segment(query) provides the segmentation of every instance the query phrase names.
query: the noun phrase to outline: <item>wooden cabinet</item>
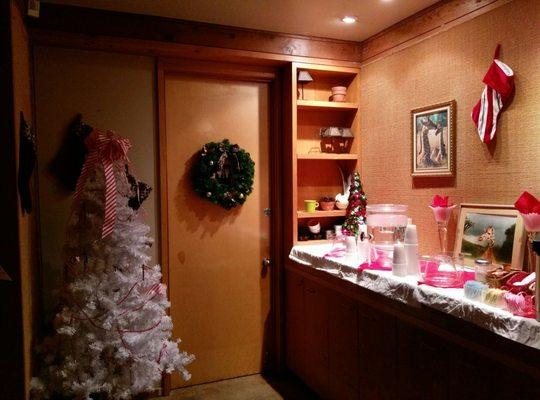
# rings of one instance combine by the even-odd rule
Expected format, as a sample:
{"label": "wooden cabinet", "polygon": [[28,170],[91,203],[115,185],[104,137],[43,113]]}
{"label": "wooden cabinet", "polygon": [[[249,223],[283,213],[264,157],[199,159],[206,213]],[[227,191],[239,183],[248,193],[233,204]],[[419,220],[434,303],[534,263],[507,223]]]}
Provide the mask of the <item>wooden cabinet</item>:
{"label": "wooden cabinet", "polygon": [[415,400],[420,398],[439,399],[446,399],[446,383],[450,373],[446,369],[448,365],[446,358],[448,353],[441,339],[425,331],[408,324],[400,322],[398,326],[398,350],[394,357],[397,355],[398,365],[398,385],[400,389],[399,398],[406,400]]}
{"label": "wooden cabinet", "polygon": [[328,349],[328,305],[326,289],[306,279],[304,287],[304,329],[305,351],[305,368],[303,373],[306,378],[306,383],[318,393],[325,397],[328,395],[329,362]]}
{"label": "wooden cabinet", "polygon": [[392,399],[396,397],[394,391],[397,385],[397,347],[396,318],[381,312],[361,302],[358,307],[359,324],[359,363],[360,367],[359,382],[360,399],[379,400]]}
{"label": "wooden cabinet", "polygon": [[285,324],[286,346],[286,362],[289,369],[293,371],[301,378],[305,379],[304,373],[305,367],[305,349],[304,342],[305,338],[304,327],[304,278],[297,274],[291,272],[287,272],[285,277],[286,287],[285,303],[286,311]]}
{"label": "wooden cabinet", "polygon": [[321,395],[326,397],[328,393],[329,370],[328,345],[328,306],[326,289],[289,271],[286,275],[286,343],[287,354],[286,358],[288,368],[301,378],[314,390]]}
{"label": "wooden cabinet", "polygon": [[359,369],[358,324],[358,309],[357,302],[353,299],[334,292],[329,292],[328,299],[328,335],[329,341],[328,348],[330,385],[329,386],[329,398],[348,400],[347,399],[358,399]]}
{"label": "wooden cabinet", "polygon": [[[448,339],[442,328],[428,329],[428,321],[416,325],[407,314],[387,313],[373,305],[367,305],[362,294],[348,296],[344,292],[306,274],[297,273],[288,268],[286,274],[286,330],[287,366],[324,399],[348,400],[423,399],[461,400],[466,399],[507,399],[540,400],[540,371],[532,375],[523,374],[487,356]],[[501,348],[502,358],[508,359],[511,354],[509,349]],[[531,348],[531,359],[538,366],[538,354]]]}

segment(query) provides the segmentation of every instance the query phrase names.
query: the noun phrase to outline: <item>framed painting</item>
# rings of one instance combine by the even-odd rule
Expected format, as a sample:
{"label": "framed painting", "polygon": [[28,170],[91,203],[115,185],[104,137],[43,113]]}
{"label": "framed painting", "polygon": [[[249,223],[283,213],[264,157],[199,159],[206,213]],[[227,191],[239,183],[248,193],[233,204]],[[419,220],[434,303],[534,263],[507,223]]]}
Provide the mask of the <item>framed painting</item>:
{"label": "framed painting", "polygon": [[470,204],[461,204],[460,213],[456,234],[455,253],[463,253],[466,266],[474,266],[474,261],[479,258],[484,258],[494,264],[509,266],[513,269],[522,270],[526,239],[526,234],[522,218],[518,211],[513,206]]}
{"label": "framed painting", "polygon": [[411,115],[412,133],[411,131],[412,153],[412,176],[415,177],[451,177],[455,176],[455,116],[456,102],[454,100],[447,102],[412,110]]}

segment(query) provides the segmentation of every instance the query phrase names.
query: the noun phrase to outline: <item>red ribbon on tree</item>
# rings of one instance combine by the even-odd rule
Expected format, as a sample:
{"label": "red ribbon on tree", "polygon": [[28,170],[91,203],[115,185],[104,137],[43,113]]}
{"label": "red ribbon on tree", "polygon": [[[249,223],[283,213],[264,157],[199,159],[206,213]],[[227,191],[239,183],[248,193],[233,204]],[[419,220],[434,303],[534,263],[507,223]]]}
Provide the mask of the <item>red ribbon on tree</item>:
{"label": "red ribbon on tree", "polygon": [[79,199],[83,191],[89,174],[95,167],[97,163],[101,163],[103,167],[105,179],[105,190],[104,219],[102,229],[102,238],[106,237],[114,231],[116,220],[116,182],[114,172],[114,163],[120,160],[128,163],[127,152],[131,146],[129,140],[117,136],[111,131],[104,133],[98,130],[94,130],[85,140],[85,144],[89,152],[82,169],[81,174],[78,180],[75,193],[75,200]]}

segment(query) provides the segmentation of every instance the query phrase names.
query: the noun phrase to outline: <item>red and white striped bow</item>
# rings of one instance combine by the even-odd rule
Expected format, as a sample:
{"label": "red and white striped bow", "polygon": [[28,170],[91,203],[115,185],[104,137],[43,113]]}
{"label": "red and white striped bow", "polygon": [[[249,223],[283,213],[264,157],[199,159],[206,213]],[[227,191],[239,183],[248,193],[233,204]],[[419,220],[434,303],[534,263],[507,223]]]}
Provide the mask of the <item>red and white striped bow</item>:
{"label": "red and white striped bow", "polygon": [[114,163],[120,160],[128,163],[127,152],[131,146],[129,140],[116,136],[111,130],[104,134],[98,130],[94,130],[85,140],[85,144],[88,149],[89,153],[86,159],[76,186],[75,196],[75,200],[79,199],[83,191],[89,174],[95,167],[98,162],[102,163],[105,177],[105,190],[104,219],[102,229],[102,238],[106,237],[114,231],[116,220],[116,182],[114,174]]}
{"label": "red and white striped bow", "polygon": [[510,67],[498,59],[499,55],[500,45],[498,45],[496,49],[493,61],[483,80],[486,86],[483,91],[481,98],[472,110],[472,118],[477,128],[478,133],[482,142],[489,143],[495,136],[498,117],[504,106],[506,106],[511,95],[514,89],[514,73]]}

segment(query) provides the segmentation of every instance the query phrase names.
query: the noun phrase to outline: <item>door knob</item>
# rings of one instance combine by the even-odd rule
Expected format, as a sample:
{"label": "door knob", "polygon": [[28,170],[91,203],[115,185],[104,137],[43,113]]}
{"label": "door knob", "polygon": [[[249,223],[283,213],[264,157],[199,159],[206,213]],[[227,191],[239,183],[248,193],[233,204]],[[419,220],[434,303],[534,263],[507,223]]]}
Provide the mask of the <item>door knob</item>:
{"label": "door knob", "polygon": [[267,258],[265,258],[262,260],[262,264],[264,267],[268,267],[271,266],[272,262],[271,264],[271,259]]}

